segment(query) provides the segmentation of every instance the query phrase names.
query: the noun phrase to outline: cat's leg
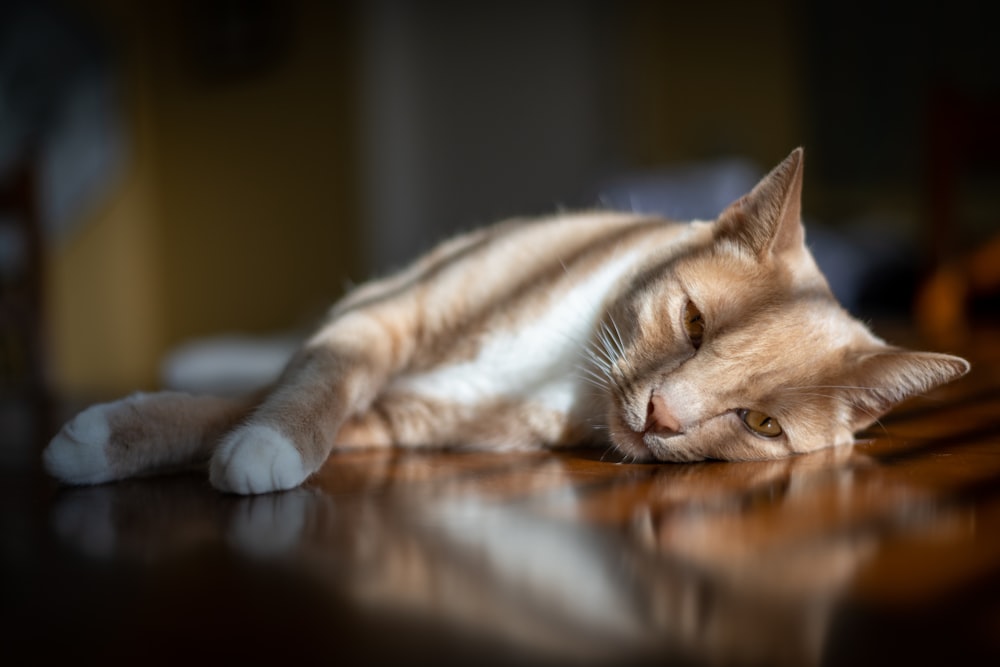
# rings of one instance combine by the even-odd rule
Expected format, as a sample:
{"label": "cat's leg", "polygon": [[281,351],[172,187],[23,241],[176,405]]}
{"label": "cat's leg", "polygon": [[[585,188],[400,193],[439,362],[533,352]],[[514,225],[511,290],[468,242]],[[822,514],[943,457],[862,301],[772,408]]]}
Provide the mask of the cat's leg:
{"label": "cat's leg", "polygon": [[209,479],[218,490],[243,494],[258,494],[295,487],[320,468],[327,458],[342,428],[367,410],[384,386],[386,379],[411,357],[416,340],[401,308],[387,314],[376,312],[354,311],[328,325],[294,357],[277,385],[246,422],[225,436],[212,457]]}
{"label": "cat's leg", "polygon": [[136,394],[117,401],[91,406],[72,418],[51,441],[42,455],[47,472],[61,481],[72,484],[91,484],[180,469],[207,462],[218,440],[250,411],[259,398],[255,396],[241,399],[197,396],[176,392],[160,392],[147,394]]}

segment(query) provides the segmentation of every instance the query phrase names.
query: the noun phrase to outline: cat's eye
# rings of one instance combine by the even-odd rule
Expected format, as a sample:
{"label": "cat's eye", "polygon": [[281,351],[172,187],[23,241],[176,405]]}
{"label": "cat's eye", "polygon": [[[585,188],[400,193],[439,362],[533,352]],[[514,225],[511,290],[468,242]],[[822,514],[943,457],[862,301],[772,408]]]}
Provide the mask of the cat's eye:
{"label": "cat's eye", "polygon": [[774,438],[782,435],[783,431],[777,420],[766,414],[755,410],[743,409],[739,411],[739,416],[748,429],[753,433],[760,436],[770,438]]}
{"label": "cat's eye", "polygon": [[705,318],[693,302],[689,300],[685,307],[683,317],[683,323],[686,334],[693,347],[697,350],[701,345],[703,340],[705,328]]}

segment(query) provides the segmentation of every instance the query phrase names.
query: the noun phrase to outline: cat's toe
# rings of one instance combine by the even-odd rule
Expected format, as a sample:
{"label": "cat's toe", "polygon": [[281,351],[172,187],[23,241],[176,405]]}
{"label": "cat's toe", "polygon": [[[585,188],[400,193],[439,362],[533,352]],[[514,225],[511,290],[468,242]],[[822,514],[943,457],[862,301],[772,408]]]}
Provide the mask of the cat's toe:
{"label": "cat's toe", "polygon": [[273,428],[259,425],[251,425],[239,429],[225,438],[212,458],[210,470],[210,481],[218,490],[245,495],[265,493],[292,488],[299,485],[308,475],[299,451],[289,439]]}
{"label": "cat's toe", "polygon": [[106,449],[110,436],[110,429],[108,415],[109,405],[97,405],[86,409],[66,424],[50,442],[43,452],[43,463],[48,473],[61,481],[72,484],[94,484],[108,481],[114,478],[108,459]]}

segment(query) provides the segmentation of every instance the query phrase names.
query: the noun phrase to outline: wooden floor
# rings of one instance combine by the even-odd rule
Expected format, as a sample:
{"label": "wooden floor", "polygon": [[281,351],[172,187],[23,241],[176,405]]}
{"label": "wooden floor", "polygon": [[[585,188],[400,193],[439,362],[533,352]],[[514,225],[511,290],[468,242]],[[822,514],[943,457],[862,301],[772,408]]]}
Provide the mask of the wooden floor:
{"label": "wooden floor", "polygon": [[337,454],[306,488],[260,498],[219,496],[199,476],[178,476],[81,489],[61,489],[33,471],[3,476],[2,505],[3,613],[0,635],[5,652],[22,645],[35,660],[102,664],[233,663],[404,664],[715,665],[1000,664],[1000,343],[986,332],[968,348],[975,370],[959,384],[901,407],[854,448],[764,463],[622,464],[603,451],[521,454],[366,452]]}

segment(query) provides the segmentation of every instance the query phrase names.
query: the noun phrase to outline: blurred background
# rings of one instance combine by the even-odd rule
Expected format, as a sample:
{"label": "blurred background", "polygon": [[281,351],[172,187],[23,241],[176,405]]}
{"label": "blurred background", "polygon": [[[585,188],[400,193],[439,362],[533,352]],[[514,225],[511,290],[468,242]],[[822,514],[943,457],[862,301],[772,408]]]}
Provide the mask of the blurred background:
{"label": "blurred background", "polygon": [[[983,5],[967,0],[907,3],[768,0],[701,3],[578,0],[529,2],[233,0],[2,0],[0,6],[0,261],[4,424],[49,399],[95,400],[167,384],[182,385],[214,362],[238,369],[284,355],[285,342],[311,326],[348,285],[394,268],[450,233],[507,216],[599,205],[654,210],[676,217],[711,217],[799,144],[806,146],[805,214],[813,249],[847,307],[862,317],[913,320],[920,289],[944,267],[966,267],[1000,230],[1000,183],[997,165],[1000,61]],[[945,308],[931,309],[930,320],[991,316],[990,280],[973,296],[961,270],[940,284]]]}

